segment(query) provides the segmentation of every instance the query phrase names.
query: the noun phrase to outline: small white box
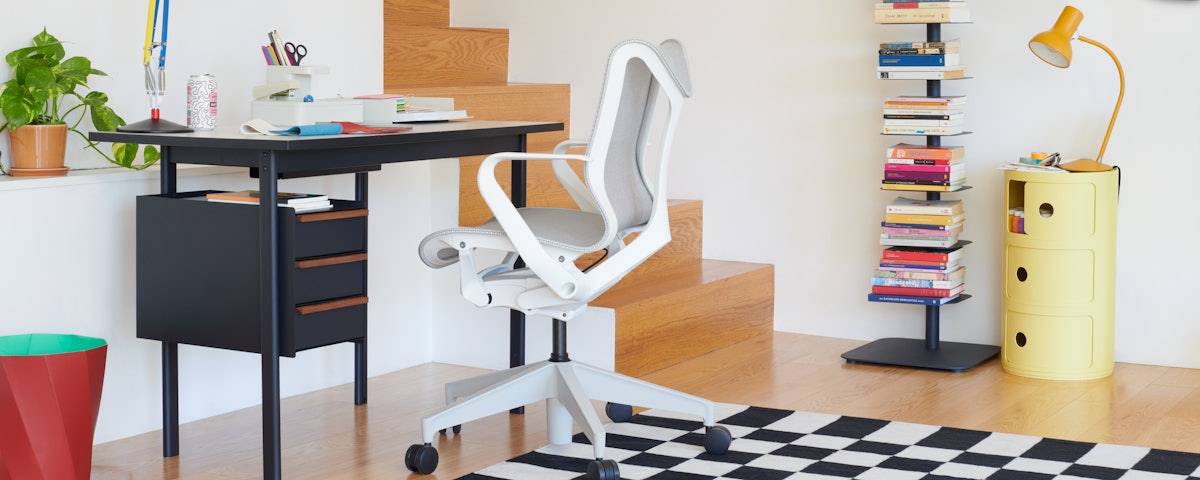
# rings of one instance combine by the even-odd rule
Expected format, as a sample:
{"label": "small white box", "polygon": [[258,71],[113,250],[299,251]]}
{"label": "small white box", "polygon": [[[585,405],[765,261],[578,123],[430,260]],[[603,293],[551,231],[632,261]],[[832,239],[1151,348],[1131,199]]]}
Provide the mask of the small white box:
{"label": "small white box", "polygon": [[361,123],[363,119],[363,104],[361,100],[347,99],[319,99],[312,102],[273,100],[256,100],[252,102],[251,117],[263,119],[271,124],[283,127],[338,121]]}

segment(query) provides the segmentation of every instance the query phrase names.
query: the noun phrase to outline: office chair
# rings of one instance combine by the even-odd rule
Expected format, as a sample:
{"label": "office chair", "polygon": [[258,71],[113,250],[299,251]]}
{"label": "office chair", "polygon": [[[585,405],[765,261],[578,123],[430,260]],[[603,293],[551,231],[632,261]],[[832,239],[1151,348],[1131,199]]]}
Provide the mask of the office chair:
{"label": "office chair", "polygon": [[[669,410],[701,417],[706,428],[705,447],[708,453],[723,454],[732,442],[729,430],[715,424],[713,402],[570,360],[566,350],[566,322],[580,314],[594,300],[671,240],[666,197],[667,164],[684,97],[690,96],[690,80],[681,43],[670,39],[659,46],[633,39],[617,45],[611,53],[593,132],[588,143],[569,140],[557,146],[552,154],[498,153],[483,160],[477,177],[481,194],[495,217],[479,227],[457,227],[435,232],[420,242],[420,258],[433,269],[459,263],[462,295],[477,306],[506,308],[553,318],[553,350],[548,360],[447,384],[447,406],[421,419],[423,444],[413,444],[406,453],[405,464],[412,471],[429,474],[437,467],[437,450],[431,445],[436,434],[450,428],[457,434],[462,423],[546,399],[549,443],[571,443],[572,418],[593,445],[596,460],[588,463],[588,480],[618,480],[618,463],[604,458],[605,431],[589,399],[609,402],[605,412],[616,422],[631,417],[631,405]],[[497,181],[494,170],[499,162],[515,160],[551,161],[554,173],[579,208],[515,208]],[[574,261],[583,255],[604,250],[603,260],[581,270]],[[664,98],[670,112],[663,122],[654,123],[655,106]],[[567,160],[583,162],[584,180],[577,177]],[[568,147],[587,145],[586,154],[566,154]],[[480,262],[488,254],[499,262],[481,268]]]}

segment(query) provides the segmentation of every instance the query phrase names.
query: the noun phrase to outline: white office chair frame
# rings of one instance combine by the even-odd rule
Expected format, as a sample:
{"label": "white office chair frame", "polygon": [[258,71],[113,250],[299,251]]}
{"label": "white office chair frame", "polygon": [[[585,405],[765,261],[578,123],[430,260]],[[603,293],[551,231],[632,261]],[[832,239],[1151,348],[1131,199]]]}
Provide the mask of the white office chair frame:
{"label": "white office chair frame", "polygon": [[[406,455],[407,468],[427,475],[437,467],[437,453],[432,444],[436,434],[469,421],[546,399],[548,436],[551,444],[571,443],[572,419],[592,443],[596,460],[589,465],[588,479],[618,480],[617,463],[604,459],[605,431],[589,399],[610,402],[609,415],[615,422],[627,419],[629,405],[663,409],[700,416],[706,428],[706,451],[724,454],[732,440],[728,430],[715,424],[713,402],[568,359],[565,323],[579,314],[594,300],[671,240],[666,194],[666,169],[684,98],[690,95],[690,81],[681,44],[671,39],[658,46],[635,39],[618,44],[611,54],[591,143],[570,140],[557,146],[553,154],[497,153],[482,161],[477,180],[481,193],[495,218],[479,227],[459,227],[435,232],[422,241],[419,253],[427,265],[437,268],[460,263],[462,295],[477,306],[507,308],[554,318],[554,350],[550,359],[445,385],[447,406],[421,419],[423,445],[412,445]],[[515,208],[495,177],[495,168],[499,163],[514,160],[550,160],[557,178],[578,206],[578,210],[547,208]],[[636,134],[637,188],[624,187],[650,204],[649,211],[618,212],[608,194],[605,167],[614,135]],[[662,129],[655,176],[648,177],[645,162],[656,102],[664,96],[670,112]],[[475,250],[503,251],[503,259],[495,266],[479,269]],[[584,271],[573,262],[583,254],[607,249],[605,260]],[[568,160],[583,161],[586,185],[571,168]],[[626,92],[627,82],[649,82],[645,97],[636,89]],[[621,120],[642,122],[636,132],[617,129]],[[587,155],[566,154],[568,147],[588,145]],[[640,234],[626,245],[625,238],[636,231]],[[642,116],[627,119],[631,112]]]}

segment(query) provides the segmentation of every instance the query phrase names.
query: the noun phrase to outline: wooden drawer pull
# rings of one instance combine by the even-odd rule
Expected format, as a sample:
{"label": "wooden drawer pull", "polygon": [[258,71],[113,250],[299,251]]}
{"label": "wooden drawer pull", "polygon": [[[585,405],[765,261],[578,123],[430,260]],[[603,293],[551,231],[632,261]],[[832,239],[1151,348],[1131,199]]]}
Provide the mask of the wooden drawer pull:
{"label": "wooden drawer pull", "polygon": [[355,209],[353,210],[346,210],[310,213],[297,215],[297,220],[302,223],[314,222],[332,220],[344,219],[349,218],[364,217],[368,215],[368,209]]}
{"label": "wooden drawer pull", "polygon": [[345,298],[326,302],[299,306],[295,308],[298,315],[304,315],[323,312],[343,308],[360,305],[368,303],[368,297],[363,296]]}
{"label": "wooden drawer pull", "polygon": [[367,253],[358,253],[352,254],[334,256],[301,260],[296,261],[296,268],[301,269],[320,267],[366,261]]}

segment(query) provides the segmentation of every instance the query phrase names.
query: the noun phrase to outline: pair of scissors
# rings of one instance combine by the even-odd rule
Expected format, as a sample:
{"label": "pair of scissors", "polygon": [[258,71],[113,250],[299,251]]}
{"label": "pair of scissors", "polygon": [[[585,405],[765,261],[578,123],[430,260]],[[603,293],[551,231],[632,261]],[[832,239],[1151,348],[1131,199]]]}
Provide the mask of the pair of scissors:
{"label": "pair of scissors", "polygon": [[300,65],[302,59],[307,56],[307,48],[302,44],[297,45],[290,42],[286,42],[284,48],[287,56],[293,65],[297,66]]}

